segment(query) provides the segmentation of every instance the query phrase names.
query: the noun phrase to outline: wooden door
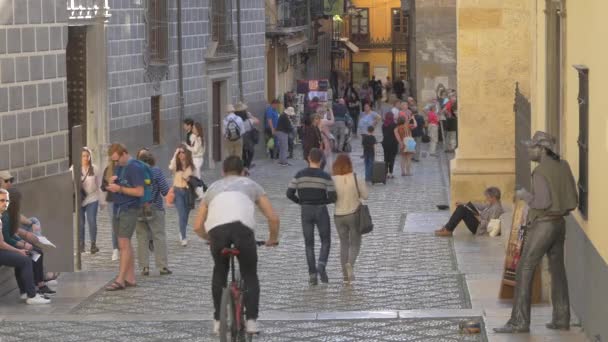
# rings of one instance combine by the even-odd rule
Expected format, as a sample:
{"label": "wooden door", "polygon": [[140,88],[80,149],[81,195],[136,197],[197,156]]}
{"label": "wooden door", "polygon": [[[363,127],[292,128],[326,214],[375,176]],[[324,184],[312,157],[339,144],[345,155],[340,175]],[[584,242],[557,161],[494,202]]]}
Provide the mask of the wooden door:
{"label": "wooden door", "polygon": [[214,161],[221,161],[221,150],[222,132],[221,101],[221,88],[222,82],[215,81],[217,82],[213,82],[212,93],[212,106],[213,128],[213,157]]}
{"label": "wooden door", "polygon": [[82,125],[82,143],[86,145],[87,141],[86,133],[87,131],[86,125],[87,111],[87,73],[86,62],[87,58],[86,49],[86,26],[70,26],[68,29],[68,42],[66,52],[67,99],[68,105],[69,150],[70,164],[72,163],[72,127]]}

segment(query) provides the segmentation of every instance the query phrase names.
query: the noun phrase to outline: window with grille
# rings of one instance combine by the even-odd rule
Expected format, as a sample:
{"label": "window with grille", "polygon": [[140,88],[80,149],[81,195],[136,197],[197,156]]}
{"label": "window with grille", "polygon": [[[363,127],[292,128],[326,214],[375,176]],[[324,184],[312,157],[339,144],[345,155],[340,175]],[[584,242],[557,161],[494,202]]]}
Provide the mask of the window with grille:
{"label": "window with grille", "polygon": [[160,144],[160,124],[161,100],[161,96],[152,96],[151,99],[151,117],[153,137],[153,144]]}
{"label": "window with grille", "polygon": [[232,0],[211,0],[211,7],[212,17],[211,21],[212,27],[212,40],[218,43],[218,47],[217,52],[222,53],[227,53],[232,52],[234,48],[232,38]]}
{"label": "window with grille", "polygon": [[398,8],[392,8],[392,39],[394,43],[399,43],[404,44],[407,42],[408,28],[409,22],[406,12]]}
{"label": "window with grille", "polygon": [[369,41],[369,8],[357,8],[355,11],[355,15],[351,16],[351,37],[353,41],[358,42],[364,42]]}
{"label": "window with grille", "polygon": [[148,19],[148,47],[150,55],[150,59],[151,63],[164,64],[168,63],[168,33],[167,10],[167,0],[148,0],[148,11],[147,15]]}
{"label": "window with grille", "polygon": [[588,117],[589,103],[589,70],[586,66],[576,65],[575,67],[578,72],[579,80],[579,92],[578,96],[579,110],[579,134],[578,138],[579,156],[579,178],[578,182],[579,198],[579,209],[583,217],[587,219],[588,211],[588,199],[589,183],[588,185],[589,161],[588,153],[589,151],[589,121]]}

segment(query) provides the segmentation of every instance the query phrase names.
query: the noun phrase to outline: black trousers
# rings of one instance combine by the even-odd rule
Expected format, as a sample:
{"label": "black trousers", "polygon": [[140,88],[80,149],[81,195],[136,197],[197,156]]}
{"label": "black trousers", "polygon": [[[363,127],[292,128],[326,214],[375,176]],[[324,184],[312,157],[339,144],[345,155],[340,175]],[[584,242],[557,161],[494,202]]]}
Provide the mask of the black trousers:
{"label": "black trousers", "polygon": [[246,291],[244,298],[247,319],[257,319],[259,308],[259,297],[260,293],[259,280],[257,274],[257,247],[253,230],[239,222],[235,222],[215,227],[209,232],[210,244],[210,251],[215,263],[213,271],[212,288],[212,293],[214,305],[214,319],[219,321],[222,290],[226,287],[229,268],[229,258],[221,255],[222,249],[233,244],[240,252],[238,259],[240,272]]}
{"label": "black trousers", "polygon": [[4,250],[0,250],[0,265],[4,266],[13,267],[15,272],[15,276],[21,293],[27,293],[29,298],[33,298],[36,294],[36,290],[34,282],[32,259],[28,256],[24,256],[16,252]]}
{"label": "black trousers", "polygon": [[353,125],[352,129],[354,134],[357,134],[358,122],[359,122],[360,108],[352,107],[354,108],[349,108],[349,114],[351,117],[353,121]]}
{"label": "black trousers", "polygon": [[392,174],[394,169],[395,160],[398,152],[398,146],[392,146],[387,144],[383,144],[382,146],[384,151],[384,159],[386,167],[387,173],[388,173]]}
{"label": "black trousers", "polygon": [[251,165],[253,160],[254,152],[254,146],[244,146],[243,149],[242,153],[243,157],[243,161],[244,167],[249,168],[250,168]]}
{"label": "black trousers", "polygon": [[476,234],[478,226],[479,226],[480,222],[472,211],[468,209],[463,205],[459,205],[454,212],[450,218],[448,222],[444,227],[450,231],[454,231],[459,223],[462,221],[464,221],[468,229],[474,234]]}

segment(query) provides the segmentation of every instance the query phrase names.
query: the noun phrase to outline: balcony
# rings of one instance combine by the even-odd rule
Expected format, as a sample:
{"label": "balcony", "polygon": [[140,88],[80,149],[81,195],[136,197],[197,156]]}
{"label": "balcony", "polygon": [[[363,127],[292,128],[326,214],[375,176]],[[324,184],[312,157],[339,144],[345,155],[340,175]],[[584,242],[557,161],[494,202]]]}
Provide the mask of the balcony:
{"label": "balcony", "polygon": [[67,0],[66,3],[68,14],[69,22],[78,22],[82,21],[85,22],[94,20],[100,18],[107,20],[111,17],[109,4],[109,0]]}
{"label": "balcony", "polygon": [[350,39],[353,43],[357,45],[361,49],[369,50],[372,49],[392,49],[394,48],[399,50],[407,48],[408,43],[408,39],[407,35],[399,34],[395,34],[390,37],[372,37],[368,34],[351,34]]}
{"label": "balcony", "polygon": [[307,0],[276,0],[276,2],[272,1],[270,5],[267,0],[267,13],[269,13],[266,18],[266,32],[267,36],[287,35],[305,31],[308,27],[308,15]]}

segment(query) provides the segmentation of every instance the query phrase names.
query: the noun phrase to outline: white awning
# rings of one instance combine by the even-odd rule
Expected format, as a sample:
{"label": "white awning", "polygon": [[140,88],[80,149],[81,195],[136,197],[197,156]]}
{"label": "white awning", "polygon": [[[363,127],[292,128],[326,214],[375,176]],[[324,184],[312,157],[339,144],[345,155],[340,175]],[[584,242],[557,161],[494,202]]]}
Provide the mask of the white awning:
{"label": "white awning", "polygon": [[297,37],[282,39],[281,43],[287,47],[288,55],[292,55],[306,51],[308,46],[308,38],[307,38],[303,36],[297,36]]}

